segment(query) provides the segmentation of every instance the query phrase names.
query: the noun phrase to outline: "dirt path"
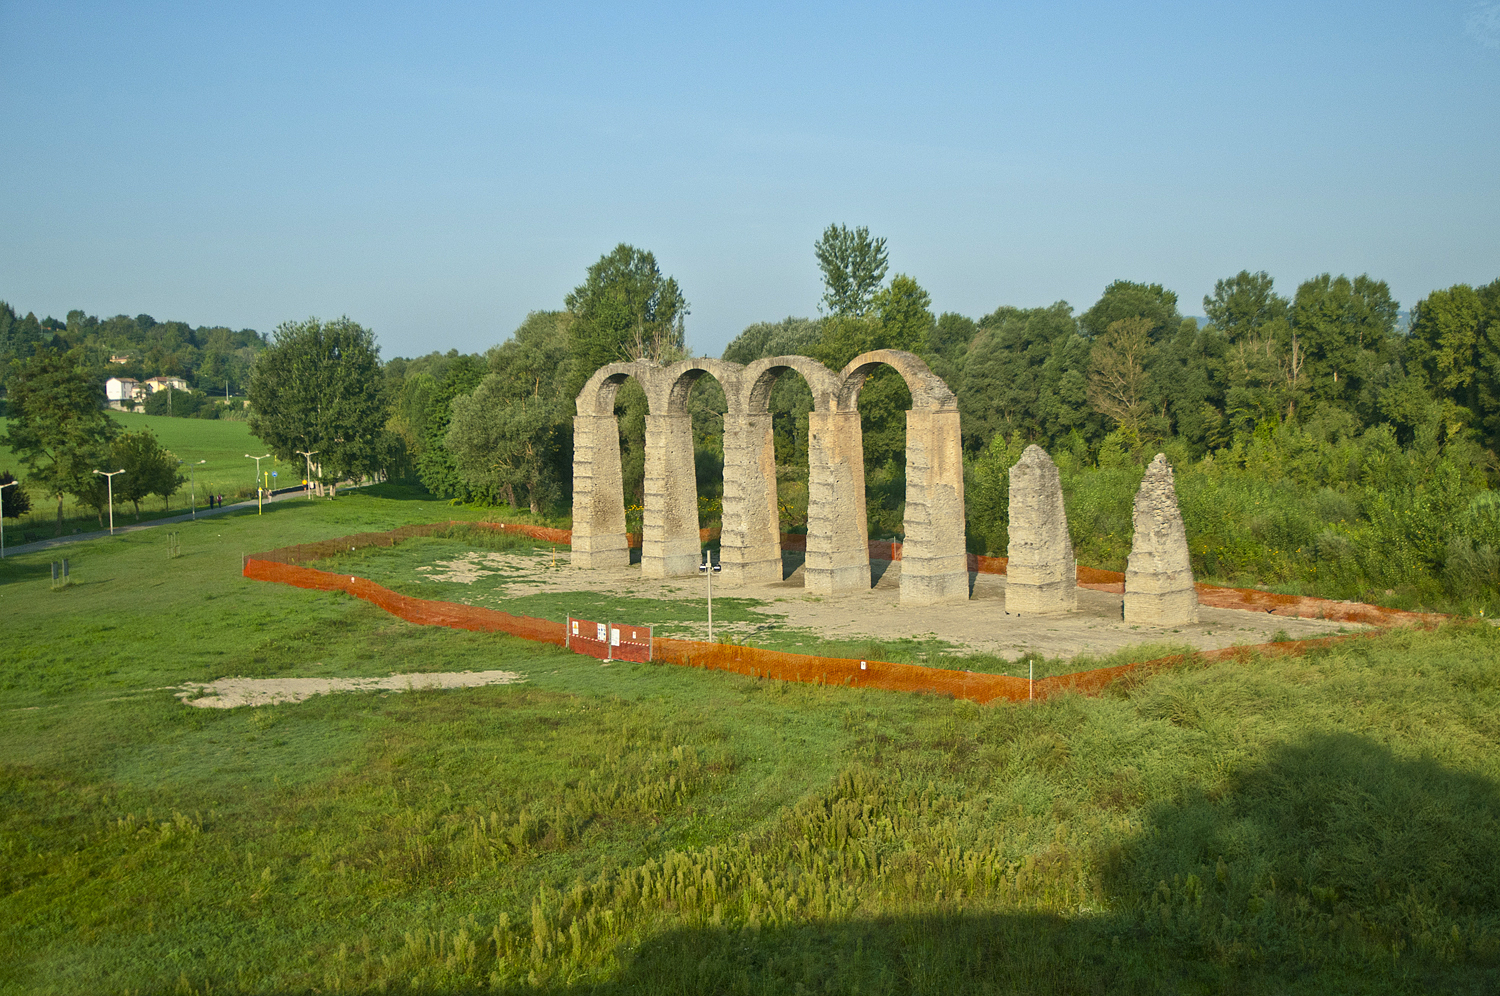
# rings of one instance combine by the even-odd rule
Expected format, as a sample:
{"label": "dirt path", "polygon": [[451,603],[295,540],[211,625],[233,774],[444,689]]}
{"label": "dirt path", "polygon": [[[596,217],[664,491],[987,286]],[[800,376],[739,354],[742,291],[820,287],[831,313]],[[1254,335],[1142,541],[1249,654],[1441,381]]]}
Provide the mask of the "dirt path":
{"label": "dirt path", "polygon": [[[900,562],[871,562],[877,580],[871,591],[838,596],[812,596],[804,593],[799,559],[789,555],[785,581],[738,586],[715,584],[715,596],[755,599],[762,614],[777,617],[776,621],[717,623],[714,629],[755,643],[755,636],[769,629],[803,630],[823,637],[885,641],[903,638],[932,638],[948,642],[962,652],[989,653],[1012,660],[1034,651],[1052,659],[1088,655],[1101,656],[1144,643],[1188,645],[1204,650],[1269,642],[1280,632],[1295,640],[1367,629],[1363,625],[1269,614],[1265,612],[1199,606],[1200,622],[1196,626],[1162,627],[1127,625],[1122,620],[1122,594],[1079,588],[1078,611],[1062,617],[1014,617],[1005,612],[1005,576],[971,573],[972,593],[968,602],[922,607],[902,606],[899,601]],[[504,600],[540,593],[591,592],[621,597],[667,600],[703,600],[706,586],[700,577],[657,579],[641,577],[638,566],[613,570],[572,570],[565,551],[559,551],[555,568],[549,556],[479,551],[416,569],[410,580],[436,580],[469,584],[485,579],[471,603],[504,610]],[[658,635],[703,639],[702,629],[663,625]],[[651,624],[656,621],[643,617],[629,622]]]}
{"label": "dirt path", "polygon": [[176,696],[188,705],[200,708],[229,708],[299,702],[315,696],[337,692],[370,691],[401,692],[411,690],[470,687],[523,682],[525,677],[515,672],[495,670],[476,672],[447,672],[391,675],[385,678],[226,678],[205,684],[190,683],[181,687]]}

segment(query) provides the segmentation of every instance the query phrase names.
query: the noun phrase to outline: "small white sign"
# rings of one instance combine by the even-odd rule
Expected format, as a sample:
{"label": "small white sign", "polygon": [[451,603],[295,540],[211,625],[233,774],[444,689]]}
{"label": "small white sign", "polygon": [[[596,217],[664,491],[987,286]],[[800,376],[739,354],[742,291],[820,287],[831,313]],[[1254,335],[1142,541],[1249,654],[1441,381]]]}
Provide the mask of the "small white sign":
{"label": "small white sign", "polygon": [[571,627],[572,635],[575,636],[579,635],[579,626],[577,620],[572,620]]}
{"label": "small white sign", "polygon": [[612,629],[610,633],[610,645],[613,647],[618,647],[621,641],[619,629]]}
{"label": "small white sign", "polygon": [[596,624],[596,639],[600,642],[604,642],[606,639],[606,624]]}

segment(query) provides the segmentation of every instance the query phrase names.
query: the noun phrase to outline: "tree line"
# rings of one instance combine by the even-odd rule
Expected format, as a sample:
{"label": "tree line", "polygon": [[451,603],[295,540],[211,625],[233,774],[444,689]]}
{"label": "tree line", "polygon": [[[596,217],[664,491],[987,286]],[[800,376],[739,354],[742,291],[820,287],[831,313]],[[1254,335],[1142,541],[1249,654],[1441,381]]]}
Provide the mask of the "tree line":
{"label": "tree line", "polygon": [[[141,380],[158,376],[182,377],[199,394],[216,398],[245,390],[256,355],[267,346],[265,338],[252,329],[233,330],[223,326],[193,326],[179,321],[157,322],[151,315],[118,315],[101,320],[80,310],[69,311],[65,321],[50,317],[39,320],[33,312],[20,317],[11,305],[0,300],[0,390],[9,387],[27,361],[39,352],[76,351],[76,362],[91,376],[101,381],[112,376]],[[196,414],[202,404],[194,405],[191,397],[173,402],[174,410],[158,414]]]}

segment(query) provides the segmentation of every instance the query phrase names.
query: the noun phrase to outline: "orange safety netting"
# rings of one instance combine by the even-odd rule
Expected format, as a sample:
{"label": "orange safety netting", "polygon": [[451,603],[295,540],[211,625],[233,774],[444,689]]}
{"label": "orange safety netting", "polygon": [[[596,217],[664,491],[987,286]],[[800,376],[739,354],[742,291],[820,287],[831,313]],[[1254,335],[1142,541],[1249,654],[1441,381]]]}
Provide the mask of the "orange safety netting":
{"label": "orange safety netting", "polygon": [[[652,661],[725,671],[774,680],[945,695],[981,703],[1038,699],[1069,691],[1093,695],[1122,677],[1186,663],[1263,655],[1295,654],[1350,638],[1336,637],[1228,648],[1029,681],[1023,678],[879,661],[817,657],[743,646],[657,638],[653,645],[646,637]],[[503,633],[565,647],[569,628],[562,623],[471,606],[401,595],[367,579],[304,567],[300,564],[368,546],[391,546],[406,538],[431,534],[454,525],[476,526],[557,543],[569,543],[570,531],[530,525],[451,521],[447,523],[403,527],[383,533],[363,533],[251,555],[244,559],[243,576],[315,590],[342,590],[414,624]],[[1400,623],[1434,624],[1446,617],[1438,614],[1402,612],[1362,604],[1197,585],[1200,602],[1221,607],[1385,625]],[[1122,574],[1079,566],[1079,584],[1102,590],[1123,589]],[[970,569],[985,573],[1005,574],[1006,558],[968,556]],[[594,639],[579,639],[579,652],[608,658],[609,647]],[[888,551],[899,559],[900,543],[871,543]],[[792,547],[803,536],[782,536],[784,548]]]}

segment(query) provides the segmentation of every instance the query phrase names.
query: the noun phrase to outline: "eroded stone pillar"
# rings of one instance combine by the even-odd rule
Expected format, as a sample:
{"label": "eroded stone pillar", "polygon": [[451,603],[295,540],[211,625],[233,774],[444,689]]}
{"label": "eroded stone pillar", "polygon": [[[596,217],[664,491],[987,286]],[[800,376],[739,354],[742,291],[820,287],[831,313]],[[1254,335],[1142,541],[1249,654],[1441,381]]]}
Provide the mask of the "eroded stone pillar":
{"label": "eroded stone pillar", "polygon": [[644,513],[643,520],[641,574],[647,577],[667,577],[694,574],[701,559],[691,416],[686,414],[646,415],[645,422]]}
{"label": "eroded stone pillar", "polygon": [[724,489],[722,519],[721,548],[722,580],[727,583],[774,582],[783,579],[777,505],[775,455],[771,414],[743,415],[726,415],[724,419]]}
{"label": "eroded stone pillar", "polygon": [[907,412],[906,455],[906,496],[900,582],[900,602],[909,606],[968,600],[970,594],[965,535],[963,472],[960,439],[960,417],[958,411],[912,410]]}
{"label": "eroded stone pillar", "polygon": [[571,544],[573,566],[584,568],[624,567],[629,565],[629,551],[627,546],[617,418],[613,415],[582,415],[574,417],[574,481],[573,520]]}
{"label": "eroded stone pillar", "polygon": [[1017,615],[1056,614],[1074,611],[1077,606],[1076,563],[1067,523],[1058,469],[1050,457],[1038,446],[1030,445],[1009,472],[1009,538],[1006,589],[1006,611]]}
{"label": "eroded stone pillar", "polygon": [[809,413],[809,497],[807,548],[804,572],[806,590],[824,595],[870,590],[870,575],[861,426],[858,412],[813,412]]}
{"label": "eroded stone pillar", "polygon": [[1128,623],[1162,626],[1193,624],[1198,621],[1198,606],[1185,531],[1176,496],[1172,469],[1162,454],[1157,454],[1147,470],[1134,503],[1133,520],[1134,534],[1125,577],[1124,620]]}

